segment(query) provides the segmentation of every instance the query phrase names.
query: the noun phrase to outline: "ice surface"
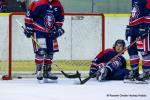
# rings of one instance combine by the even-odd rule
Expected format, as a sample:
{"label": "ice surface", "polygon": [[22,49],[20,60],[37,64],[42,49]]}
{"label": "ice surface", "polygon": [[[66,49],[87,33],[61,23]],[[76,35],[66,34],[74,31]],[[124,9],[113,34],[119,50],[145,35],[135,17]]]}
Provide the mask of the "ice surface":
{"label": "ice surface", "polygon": [[78,85],[74,84],[79,80],[77,79],[72,79],[60,78],[56,83],[56,81],[48,83],[45,83],[39,84],[36,79],[26,79],[22,78],[24,79],[15,79],[7,81],[0,81],[0,100],[150,100],[150,84],[132,84],[126,83],[126,84],[121,81],[113,81],[101,82],[101,83],[94,80],[91,80],[86,83],[83,85]]}

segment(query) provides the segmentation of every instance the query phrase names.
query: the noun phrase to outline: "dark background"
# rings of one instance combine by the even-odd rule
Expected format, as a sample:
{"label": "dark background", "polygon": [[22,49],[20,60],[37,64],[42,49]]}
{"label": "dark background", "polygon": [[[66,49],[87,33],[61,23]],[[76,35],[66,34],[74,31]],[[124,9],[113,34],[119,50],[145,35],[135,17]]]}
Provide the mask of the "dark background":
{"label": "dark background", "polygon": [[[129,13],[131,8],[131,0],[60,0],[64,7],[66,13],[67,12],[85,12],[92,13],[90,12],[94,13],[96,12],[97,13]],[[21,6],[16,2],[20,0],[7,0],[8,4],[7,2],[7,12],[20,12],[25,11],[25,10],[21,8]],[[26,0],[26,5],[28,6],[30,4],[31,0]]]}

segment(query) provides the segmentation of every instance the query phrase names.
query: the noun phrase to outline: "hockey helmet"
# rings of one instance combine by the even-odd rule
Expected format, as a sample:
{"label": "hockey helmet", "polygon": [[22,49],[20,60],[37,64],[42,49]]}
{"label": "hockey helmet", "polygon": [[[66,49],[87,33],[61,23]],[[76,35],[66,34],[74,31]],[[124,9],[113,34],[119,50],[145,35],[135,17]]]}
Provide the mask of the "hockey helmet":
{"label": "hockey helmet", "polygon": [[125,41],[121,39],[117,39],[119,40],[116,40],[114,46],[112,47],[116,47],[117,44],[122,44],[124,48],[125,46]]}

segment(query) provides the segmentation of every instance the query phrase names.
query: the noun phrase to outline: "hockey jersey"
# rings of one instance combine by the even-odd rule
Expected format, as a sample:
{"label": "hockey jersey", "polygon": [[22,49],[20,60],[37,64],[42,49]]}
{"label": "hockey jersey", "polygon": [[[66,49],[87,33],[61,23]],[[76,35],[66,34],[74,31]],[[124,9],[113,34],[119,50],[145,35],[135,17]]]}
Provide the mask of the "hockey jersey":
{"label": "hockey jersey", "polygon": [[[96,56],[92,62],[93,65],[103,63],[108,63],[112,58],[118,54],[115,50],[110,48],[111,49],[107,49],[101,52]],[[123,56],[119,56],[117,59],[121,60],[118,62],[120,62],[122,66],[119,67],[125,68],[126,66],[126,61],[124,57]]]}
{"label": "hockey jersey", "polygon": [[[64,21],[64,10],[59,0],[54,0],[51,2],[48,1],[50,0],[36,0],[32,2],[31,5],[29,5],[26,15],[25,20],[25,26],[28,27],[33,28],[36,34],[34,34],[34,37],[37,38],[41,38],[45,37],[46,38],[45,36],[50,37],[46,35],[50,35],[53,31],[54,30],[58,27],[62,26]],[[58,46],[58,44],[57,39],[53,40],[52,39],[48,39],[49,41],[47,45],[49,50],[47,51],[51,52],[55,52],[59,51]],[[34,51],[36,51],[35,49]]]}
{"label": "hockey jersey", "polygon": [[53,0],[51,3],[47,0],[35,0],[35,1],[31,3],[31,4],[28,8],[28,9],[25,20],[25,24],[28,25],[32,25],[32,27],[36,30],[43,32],[50,32],[54,27],[61,26],[63,25],[64,17],[64,10],[61,4],[58,0]]}
{"label": "hockey jersey", "polygon": [[132,6],[131,15],[129,21],[129,25],[132,26],[138,25],[144,23],[150,23],[150,0],[132,0]]}

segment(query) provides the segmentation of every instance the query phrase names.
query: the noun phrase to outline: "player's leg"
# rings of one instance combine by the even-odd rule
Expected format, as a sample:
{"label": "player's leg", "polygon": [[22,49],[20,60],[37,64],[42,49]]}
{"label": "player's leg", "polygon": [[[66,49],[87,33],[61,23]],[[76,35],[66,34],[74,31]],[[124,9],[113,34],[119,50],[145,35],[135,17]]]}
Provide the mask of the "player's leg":
{"label": "player's leg", "polygon": [[51,37],[47,36],[46,37],[46,53],[44,61],[44,73],[43,74],[44,78],[48,78],[53,80],[57,80],[59,78],[53,74],[52,74],[51,70],[52,68],[51,67],[54,53],[58,51],[58,45],[57,40],[53,40]]}
{"label": "player's leg", "polygon": [[45,55],[44,63],[43,76],[45,78],[52,79],[53,80],[57,80],[58,78],[58,77],[54,75],[51,71],[52,68],[51,68],[53,56],[53,53],[50,53]]}
{"label": "player's leg", "polygon": [[[125,76],[125,79],[132,79],[130,80],[134,79],[133,80],[137,77],[138,77],[139,73],[138,67],[140,58],[139,58],[138,54],[138,50],[137,47],[140,48],[141,47],[141,42],[139,41],[137,42],[128,49],[128,53],[130,58],[130,64],[131,70],[128,76]],[[126,33],[126,40],[127,38],[128,42],[133,43],[133,42],[138,40],[136,40],[139,36],[139,27],[141,26],[137,25],[136,26],[128,27],[127,26]],[[140,45],[138,45],[139,43]]]}
{"label": "player's leg", "polygon": [[122,63],[120,59],[116,59],[116,60],[106,66],[102,68],[101,69],[99,75],[97,75],[97,79],[100,81],[105,80],[109,80],[113,77],[111,77],[116,71],[117,69],[118,71],[118,67],[119,69],[122,65]]}
{"label": "player's leg", "polygon": [[142,66],[143,72],[139,77],[140,80],[148,80],[150,77],[150,52],[146,55],[142,56]]}
{"label": "player's leg", "polygon": [[[144,47],[145,54],[142,54],[142,67],[144,76],[146,79],[150,79],[150,34],[148,34],[146,38],[145,38],[143,43]],[[149,29],[148,33],[150,31]]]}
{"label": "player's leg", "polygon": [[129,75],[129,70],[124,68],[125,69],[117,69],[112,75],[111,79],[114,80],[123,80],[125,76]]}
{"label": "player's leg", "polygon": [[[125,76],[125,80],[133,80],[138,77],[139,73],[138,67],[140,58],[139,59],[138,52],[137,45],[135,44],[128,49],[128,53],[130,58],[130,62],[131,72],[130,70],[129,75]],[[132,38],[131,36],[131,44],[133,40],[134,42],[136,39],[137,38],[133,36]]]}
{"label": "player's leg", "polygon": [[142,32],[143,36],[144,36],[142,41],[143,45],[143,50],[141,51],[142,59],[142,65],[143,73],[139,75],[140,76],[136,79],[139,81],[144,81],[149,79],[150,73],[150,36],[149,31],[150,31],[148,27],[150,26],[146,26],[145,29],[147,30]]}
{"label": "player's leg", "polygon": [[46,48],[45,50],[46,45],[46,41],[44,37],[41,32],[36,32],[36,34],[34,34],[34,37],[41,47],[39,47],[33,40],[33,46],[35,54],[35,58],[36,72],[36,76],[38,80],[42,80],[43,78],[42,69],[44,61],[44,56],[46,52]]}
{"label": "player's leg", "polygon": [[44,59],[43,49],[39,49],[35,54],[35,58],[36,70],[36,76],[38,80],[42,80],[43,79],[42,70]]}

